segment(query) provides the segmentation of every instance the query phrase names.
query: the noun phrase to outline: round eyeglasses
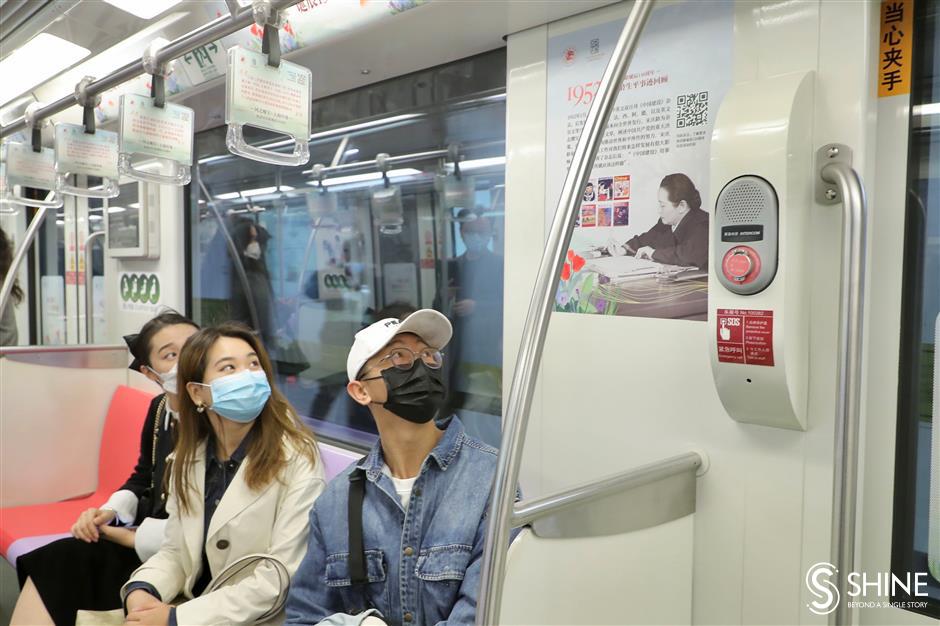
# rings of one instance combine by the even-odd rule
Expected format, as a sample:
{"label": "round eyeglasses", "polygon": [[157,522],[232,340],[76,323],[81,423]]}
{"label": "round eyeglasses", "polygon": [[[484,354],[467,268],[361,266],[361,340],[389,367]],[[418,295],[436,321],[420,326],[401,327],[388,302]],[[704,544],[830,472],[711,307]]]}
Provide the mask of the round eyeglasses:
{"label": "round eyeglasses", "polygon": [[[443,354],[440,350],[429,348],[423,350],[417,353],[407,348],[402,347],[400,348],[395,348],[379,360],[377,366],[381,367],[385,361],[390,361],[395,368],[402,370],[410,370],[418,357],[425,365],[432,369],[441,369],[443,362]],[[370,380],[382,377],[381,376],[369,378],[363,378],[359,380]]]}

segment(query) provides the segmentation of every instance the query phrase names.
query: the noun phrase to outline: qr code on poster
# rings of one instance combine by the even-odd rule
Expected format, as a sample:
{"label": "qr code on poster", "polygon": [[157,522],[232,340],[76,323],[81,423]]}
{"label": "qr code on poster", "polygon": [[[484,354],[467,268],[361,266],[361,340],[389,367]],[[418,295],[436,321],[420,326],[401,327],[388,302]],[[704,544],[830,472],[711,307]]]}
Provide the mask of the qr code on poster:
{"label": "qr code on poster", "polygon": [[708,122],[708,110],[709,92],[704,91],[702,92],[679,95],[677,99],[677,117],[676,128],[682,128],[704,125]]}

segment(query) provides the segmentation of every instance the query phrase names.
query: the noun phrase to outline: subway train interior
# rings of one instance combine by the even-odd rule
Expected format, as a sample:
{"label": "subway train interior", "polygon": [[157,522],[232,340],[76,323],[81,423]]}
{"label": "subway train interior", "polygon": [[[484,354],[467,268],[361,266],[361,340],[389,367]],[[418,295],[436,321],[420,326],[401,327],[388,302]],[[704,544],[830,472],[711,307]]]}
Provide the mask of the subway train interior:
{"label": "subway train interior", "polygon": [[914,0],[0,0],[0,624],[478,624],[940,625],[940,377],[935,341],[940,330],[940,1]]}

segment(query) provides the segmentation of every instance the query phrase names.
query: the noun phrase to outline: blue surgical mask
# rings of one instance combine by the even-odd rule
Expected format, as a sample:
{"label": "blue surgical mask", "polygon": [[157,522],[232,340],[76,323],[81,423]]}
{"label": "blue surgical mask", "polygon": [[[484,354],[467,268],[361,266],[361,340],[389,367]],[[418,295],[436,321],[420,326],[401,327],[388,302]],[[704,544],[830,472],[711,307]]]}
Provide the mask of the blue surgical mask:
{"label": "blue surgical mask", "polygon": [[221,416],[232,421],[243,423],[251,422],[259,416],[271,394],[271,389],[264,371],[260,370],[245,370],[240,372],[216,379],[209,384],[212,394],[212,403],[209,408]]}

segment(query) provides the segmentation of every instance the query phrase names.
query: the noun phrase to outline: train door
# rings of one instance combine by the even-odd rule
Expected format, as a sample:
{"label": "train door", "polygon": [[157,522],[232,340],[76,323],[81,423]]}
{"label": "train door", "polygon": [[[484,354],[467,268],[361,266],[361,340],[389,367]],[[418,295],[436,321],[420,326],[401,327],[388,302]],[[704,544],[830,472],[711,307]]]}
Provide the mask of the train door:
{"label": "train door", "polygon": [[[936,68],[936,3],[700,2],[658,4],[650,15],[584,189],[571,213],[574,229],[564,262],[537,373],[517,371],[536,353],[523,327],[532,291],[555,212],[581,131],[630,6],[609,7],[512,35],[508,39],[507,172],[507,235],[506,342],[524,349],[506,356],[507,385],[534,389],[520,476],[526,494],[544,507],[560,491],[696,450],[708,461],[696,491],[694,523],[649,525],[633,535],[638,544],[615,566],[598,559],[593,579],[622,593],[617,622],[931,624],[940,613],[940,587],[928,570],[929,518],[925,436],[901,438],[901,431],[927,430],[930,384],[926,380],[936,306],[917,319],[917,376],[912,388],[896,373],[912,356],[914,342],[903,338],[904,280],[914,280],[904,238],[909,172],[917,172],[915,193],[923,203],[937,169],[929,154],[936,89],[922,86],[918,102],[910,101],[911,84],[935,85],[935,68],[910,82],[912,58]],[[842,269],[854,267],[842,209],[862,206],[845,192],[849,188],[868,203],[867,232],[855,242],[869,252],[862,275],[846,278]],[[736,202],[721,202],[720,193],[741,176],[756,174],[774,182],[779,215],[765,218],[758,182]],[[858,359],[856,421],[846,426],[845,358],[854,349]],[[690,214],[709,225],[698,232],[711,254],[695,256],[696,245],[672,251]],[[823,173],[827,164],[848,159],[865,187],[839,187]],[[505,428],[511,433],[521,405],[510,391]],[[843,314],[864,319],[853,349]],[[935,245],[928,229],[918,249],[929,269]],[[936,277],[926,272],[917,286],[935,303]],[[899,412],[897,382],[920,405]],[[782,294],[756,283],[758,260]],[[546,619],[577,619],[559,599]],[[772,238],[781,244],[775,252],[747,251]],[[908,132],[923,148],[908,164]],[[835,562],[849,552],[852,571],[838,571]],[[642,563],[646,576],[634,577],[628,563]],[[862,297],[856,305],[842,298],[853,290]],[[664,557],[658,566],[644,560],[651,552]],[[532,238],[533,223],[545,237]]]}

